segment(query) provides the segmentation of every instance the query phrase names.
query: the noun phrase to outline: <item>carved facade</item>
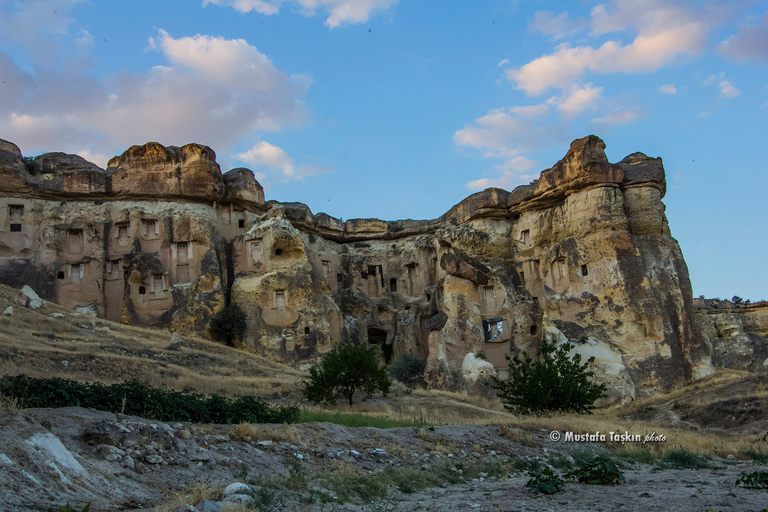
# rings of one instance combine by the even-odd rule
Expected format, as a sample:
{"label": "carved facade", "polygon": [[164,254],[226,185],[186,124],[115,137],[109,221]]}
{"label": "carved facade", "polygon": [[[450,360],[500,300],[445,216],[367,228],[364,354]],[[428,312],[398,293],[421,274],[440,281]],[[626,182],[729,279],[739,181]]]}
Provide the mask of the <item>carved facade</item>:
{"label": "carved facade", "polygon": [[[155,143],[132,147],[103,170],[76,156],[53,153],[25,160],[13,144],[0,140],[0,281],[16,286],[30,285],[44,298],[74,308],[90,309],[111,320],[205,333],[211,316],[229,301],[239,304],[249,317],[244,344],[289,361],[314,360],[344,338],[379,346],[386,362],[406,351],[428,358],[426,380],[433,387],[454,388],[473,385],[466,363],[500,369],[506,366],[505,356],[522,351],[534,354],[542,338],[578,341],[576,351],[597,358],[600,377],[611,385],[611,401],[622,401],[712,373],[711,344],[706,343],[695,321],[688,271],[677,243],[670,235],[662,201],[666,184],[661,161],[636,152],[617,164],[607,162],[602,140],[592,136],[574,141],[567,155],[532,184],[509,192],[495,188],[471,195],[437,220],[387,222],[375,219],[338,220],[323,213],[314,215],[305,204],[268,202],[250,170],[237,168],[222,175],[212,149],[197,144],[167,148]],[[488,362],[467,355],[483,352]]]}

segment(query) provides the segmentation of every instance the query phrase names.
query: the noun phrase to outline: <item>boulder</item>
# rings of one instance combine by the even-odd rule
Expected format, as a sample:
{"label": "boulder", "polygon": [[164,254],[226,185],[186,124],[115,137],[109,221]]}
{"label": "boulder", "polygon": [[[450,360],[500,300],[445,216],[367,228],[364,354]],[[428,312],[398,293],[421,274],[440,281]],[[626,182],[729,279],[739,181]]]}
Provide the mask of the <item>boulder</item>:
{"label": "boulder", "polygon": [[15,302],[19,303],[31,309],[37,309],[41,307],[43,303],[41,299],[30,286],[26,285],[19,291],[19,294],[15,297]]}
{"label": "boulder", "polygon": [[244,168],[236,168],[229,171],[223,175],[223,181],[225,188],[225,194],[223,200],[246,206],[260,206],[264,205],[264,191],[262,187],[255,178],[254,174],[250,169]]}

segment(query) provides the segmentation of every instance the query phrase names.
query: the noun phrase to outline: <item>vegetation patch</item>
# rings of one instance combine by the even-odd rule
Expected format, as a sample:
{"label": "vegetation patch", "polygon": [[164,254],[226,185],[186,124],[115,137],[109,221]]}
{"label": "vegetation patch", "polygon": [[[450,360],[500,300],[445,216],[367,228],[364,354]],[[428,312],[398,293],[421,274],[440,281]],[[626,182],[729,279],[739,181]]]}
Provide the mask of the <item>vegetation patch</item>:
{"label": "vegetation patch", "polygon": [[607,388],[604,384],[596,384],[590,381],[594,374],[589,368],[594,361],[593,356],[582,365],[581,354],[569,355],[574,345],[567,343],[558,346],[554,343],[543,341],[541,345],[541,360],[535,362],[526,353],[523,360],[517,354],[509,363],[509,380],[503,381],[493,376],[491,387],[496,390],[506,409],[517,414],[542,414],[553,411],[588,413],[594,408],[594,402],[603,396]]}
{"label": "vegetation patch", "polygon": [[590,462],[573,471],[566,474],[566,478],[572,478],[582,483],[593,485],[619,485],[625,481],[624,475],[616,463],[605,457],[600,456],[595,458]]}
{"label": "vegetation patch", "polygon": [[736,485],[739,486],[750,489],[768,489],[768,471],[754,471],[756,472],[749,473],[743,472],[736,482]]}
{"label": "vegetation patch", "polygon": [[711,467],[705,458],[697,454],[683,448],[677,448],[666,453],[659,462],[659,465],[663,467],[677,469],[705,469]]}
{"label": "vegetation patch", "polygon": [[419,427],[428,425],[422,421],[412,420],[401,420],[382,417],[372,416],[364,414],[355,414],[335,412],[317,412],[302,410],[298,421],[301,423],[326,422],[351,427],[371,427],[383,429],[402,427]]}
{"label": "vegetation patch", "polygon": [[550,468],[546,467],[540,471],[530,472],[527,474],[531,477],[525,486],[530,492],[534,493],[553,494],[562,491],[565,481]]}
{"label": "vegetation patch", "polygon": [[208,397],[188,388],[180,392],[147,386],[135,379],[116,384],[86,383],[60,378],[34,378],[22,374],[15,376],[0,377],[0,395],[18,400],[24,408],[35,408],[82,407],[164,421],[186,421],[190,422],[226,424],[247,422],[252,423],[293,423],[299,420],[299,409],[295,407],[271,407],[260,398],[247,396],[231,399],[214,394]]}

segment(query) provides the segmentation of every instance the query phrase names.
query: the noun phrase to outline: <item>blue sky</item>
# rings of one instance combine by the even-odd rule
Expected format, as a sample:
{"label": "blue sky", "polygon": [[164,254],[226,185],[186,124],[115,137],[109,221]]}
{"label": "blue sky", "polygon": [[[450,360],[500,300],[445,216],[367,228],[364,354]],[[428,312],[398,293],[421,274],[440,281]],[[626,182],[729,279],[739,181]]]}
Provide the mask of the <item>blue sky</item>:
{"label": "blue sky", "polygon": [[672,234],[680,243],[689,266],[695,295],[768,299],[767,175],[764,155],[768,145],[768,1],[706,1],[617,0],[568,2],[541,0],[205,0],[172,1],[0,0],[0,138],[14,141],[27,156],[49,151],[75,152],[99,164],[133,145],[155,140],[169,146],[195,142],[212,146],[224,171],[241,165],[253,169],[270,199],[302,202],[336,217],[435,218],[472,192],[494,185],[508,190],[528,182],[563,156],[572,140],[593,133],[604,139],[611,162],[637,151],[664,158],[669,188],[665,201]]}

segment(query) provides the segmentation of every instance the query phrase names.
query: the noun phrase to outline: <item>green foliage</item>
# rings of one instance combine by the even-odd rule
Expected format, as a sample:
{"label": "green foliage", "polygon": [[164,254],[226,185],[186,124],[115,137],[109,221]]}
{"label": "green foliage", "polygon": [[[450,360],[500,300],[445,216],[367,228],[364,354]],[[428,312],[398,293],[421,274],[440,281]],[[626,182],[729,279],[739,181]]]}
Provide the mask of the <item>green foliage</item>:
{"label": "green foliage", "polygon": [[660,465],[676,469],[704,469],[709,467],[709,465],[703,457],[678,446],[678,448],[667,452],[660,461]]}
{"label": "green foliage", "polygon": [[113,385],[83,383],[72,380],[57,378],[33,378],[21,374],[16,376],[3,376],[0,380],[0,394],[17,399],[27,408],[50,407],[54,408],[76,406],[164,421],[185,421],[201,423],[293,423],[299,420],[299,409],[295,407],[271,407],[260,398],[245,396],[233,399],[215,395],[208,397],[188,388],[180,392],[150,387],[134,379]]}
{"label": "green foliage", "polygon": [[733,296],[732,298],[732,302],[736,304],[740,304],[744,301],[743,300],[741,297],[737,296]]}
{"label": "green foliage", "polygon": [[595,374],[588,369],[594,360],[594,356],[581,365],[581,354],[576,354],[571,358],[568,353],[575,346],[567,342],[559,346],[544,340],[541,345],[541,361],[533,361],[526,353],[523,360],[517,354],[509,363],[509,379],[505,382],[493,376],[491,387],[497,391],[507,410],[520,414],[540,414],[552,411],[591,413],[595,401],[604,395],[607,387],[603,384],[595,384],[589,380]]}
{"label": "green foliage", "polygon": [[565,482],[559,475],[555,474],[553,470],[549,467],[546,467],[539,471],[530,472],[527,474],[531,477],[525,486],[527,488],[533,493],[553,494],[561,491]]}
{"label": "green foliage", "polygon": [[768,489],[768,471],[756,471],[751,473],[742,472],[740,477],[736,480],[736,485],[739,486],[750,489]]}
{"label": "green foliage", "polygon": [[237,304],[231,303],[218,312],[210,321],[209,332],[213,339],[225,343],[230,346],[234,346],[235,340],[241,340],[245,332],[247,326],[246,319],[246,315]]}
{"label": "green foliage", "polygon": [[753,460],[764,464],[768,463],[768,452],[760,451],[752,449],[749,449],[741,452],[748,457]]}
{"label": "green foliage", "polygon": [[379,365],[377,351],[364,345],[345,342],[334,347],[324,358],[321,363],[311,368],[309,377],[304,383],[304,394],[309,401],[317,403],[322,402],[335,403],[338,394],[344,395],[352,406],[355,392],[361,390],[370,395],[380,390],[386,396],[389,391],[391,384],[386,368]]}
{"label": "green foliage", "polygon": [[650,449],[644,446],[644,447],[637,449],[624,449],[616,452],[617,456],[639,463],[646,464],[653,464],[657,462],[658,458]]}
{"label": "green foliage", "polygon": [[616,463],[604,457],[598,456],[588,463],[571,472],[565,474],[566,478],[573,478],[582,483],[594,485],[618,485],[626,481],[623,473],[619,468]]}
{"label": "green foliage", "polygon": [[372,427],[382,429],[401,427],[419,427],[427,425],[422,419],[416,418],[410,420],[406,419],[392,419],[366,415],[367,414],[352,414],[336,412],[334,413],[305,411],[301,411],[298,423],[305,423],[327,422],[350,427]]}
{"label": "green foliage", "polygon": [[77,509],[72,508],[69,504],[56,507],[57,508],[48,508],[46,512],[89,512],[90,508],[90,503],[87,503],[82,509],[78,511]]}
{"label": "green foliage", "polygon": [[417,356],[409,353],[405,353],[398,356],[390,366],[389,371],[391,377],[405,384],[409,384],[422,378],[426,367],[426,359]]}

